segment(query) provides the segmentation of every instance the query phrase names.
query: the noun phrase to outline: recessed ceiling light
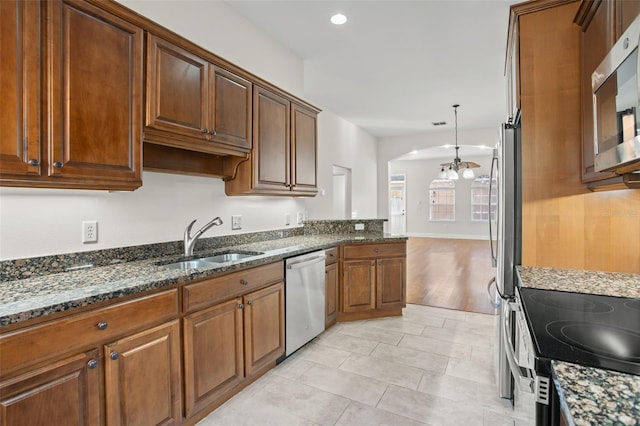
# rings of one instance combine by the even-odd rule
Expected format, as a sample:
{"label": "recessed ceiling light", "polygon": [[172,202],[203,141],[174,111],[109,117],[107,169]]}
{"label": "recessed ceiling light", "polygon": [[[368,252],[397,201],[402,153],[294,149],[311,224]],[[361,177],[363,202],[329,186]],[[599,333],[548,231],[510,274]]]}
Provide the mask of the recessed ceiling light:
{"label": "recessed ceiling light", "polygon": [[341,25],[347,22],[347,17],[344,15],[339,13],[334,15],[330,18],[330,19],[333,24],[337,25]]}

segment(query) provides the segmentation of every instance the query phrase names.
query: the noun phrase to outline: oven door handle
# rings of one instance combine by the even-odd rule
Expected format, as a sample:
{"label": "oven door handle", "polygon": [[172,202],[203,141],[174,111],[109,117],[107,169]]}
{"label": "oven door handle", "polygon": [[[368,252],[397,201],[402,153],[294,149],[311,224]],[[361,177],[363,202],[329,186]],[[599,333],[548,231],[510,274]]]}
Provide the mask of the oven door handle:
{"label": "oven door handle", "polygon": [[526,375],[522,374],[523,369],[518,364],[515,353],[513,341],[509,328],[509,324],[511,321],[511,312],[517,311],[521,309],[520,305],[516,302],[506,302],[506,314],[502,326],[503,337],[506,344],[504,345],[509,367],[514,377],[514,380],[520,390],[529,393],[535,393],[535,381],[533,375],[529,369],[524,369]]}

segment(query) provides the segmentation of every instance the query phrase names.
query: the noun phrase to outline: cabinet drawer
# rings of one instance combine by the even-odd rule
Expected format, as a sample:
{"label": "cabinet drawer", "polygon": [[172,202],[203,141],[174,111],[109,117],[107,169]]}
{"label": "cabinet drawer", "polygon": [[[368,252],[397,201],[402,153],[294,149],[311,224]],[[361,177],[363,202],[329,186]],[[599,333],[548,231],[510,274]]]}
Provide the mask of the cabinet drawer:
{"label": "cabinet drawer", "polygon": [[338,258],[338,251],[337,246],[333,248],[327,249],[325,250],[326,258],[325,264],[328,265],[332,264],[337,262]]}
{"label": "cabinet drawer", "polygon": [[357,259],[372,258],[385,257],[406,256],[406,243],[380,243],[378,244],[347,245],[343,247],[343,259]]}
{"label": "cabinet drawer", "polygon": [[183,289],[183,308],[185,312],[191,312],[214,304],[218,302],[242,295],[248,292],[261,287],[284,280],[284,267],[283,262],[276,262],[270,264],[240,271],[214,278],[187,285]]}
{"label": "cabinet drawer", "polygon": [[107,342],[132,331],[136,331],[167,320],[178,315],[178,304],[177,289],[144,297],[56,320],[13,332],[0,336],[0,377],[15,370],[66,352],[92,347]]}

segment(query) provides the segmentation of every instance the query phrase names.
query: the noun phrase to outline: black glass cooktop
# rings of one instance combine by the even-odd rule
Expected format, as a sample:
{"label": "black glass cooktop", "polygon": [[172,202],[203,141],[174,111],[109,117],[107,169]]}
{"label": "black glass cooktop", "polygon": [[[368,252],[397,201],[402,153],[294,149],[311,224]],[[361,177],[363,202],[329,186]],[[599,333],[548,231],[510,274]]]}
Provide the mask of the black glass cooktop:
{"label": "black glass cooktop", "polygon": [[533,332],[533,339],[540,357],[559,360],[640,375],[640,299],[636,299],[528,288],[519,288],[525,313]]}

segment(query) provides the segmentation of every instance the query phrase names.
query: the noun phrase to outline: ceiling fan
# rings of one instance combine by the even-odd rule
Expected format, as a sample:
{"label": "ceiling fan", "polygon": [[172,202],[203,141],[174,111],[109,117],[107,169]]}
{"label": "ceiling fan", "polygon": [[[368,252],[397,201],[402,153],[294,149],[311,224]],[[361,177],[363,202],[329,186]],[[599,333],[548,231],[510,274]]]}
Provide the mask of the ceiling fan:
{"label": "ceiling fan", "polygon": [[[474,179],[475,175],[472,169],[481,167],[480,165],[471,161],[462,161],[459,156],[459,148],[457,139],[457,108],[461,105],[457,104],[453,105],[455,117],[455,158],[450,162],[440,164],[441,168],[438,178],[444,179],[457,180],[459,177],[458,172],[462,169],[462,177],[465,179]],[[444,170],[446,166],[447,170]]]}

